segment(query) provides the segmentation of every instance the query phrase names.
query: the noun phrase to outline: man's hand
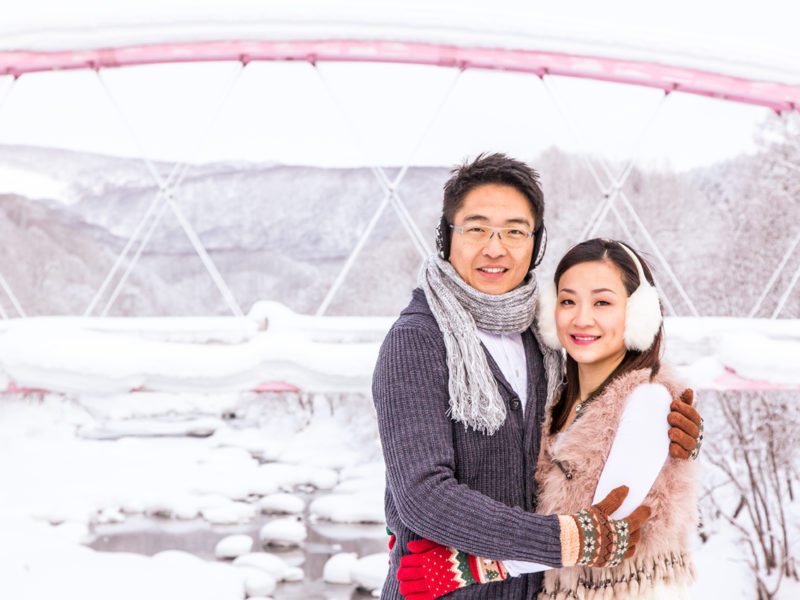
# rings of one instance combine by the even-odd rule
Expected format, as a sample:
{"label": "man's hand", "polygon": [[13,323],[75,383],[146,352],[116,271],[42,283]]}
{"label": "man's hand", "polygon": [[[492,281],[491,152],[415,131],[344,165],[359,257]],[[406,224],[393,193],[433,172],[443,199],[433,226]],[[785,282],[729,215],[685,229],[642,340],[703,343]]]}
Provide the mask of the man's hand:
{"label": "man's hand", "polygon": [[668,433],[670,440],[669,452],[672,457],[680,459],[696,458],[703,439],[703,421],[698,411],[693,407],[694,393],[690,387],[682,392],[678,399],[673,399],[671,406],[671,411],[668,417],[670,428]]}
{"label": "man's hand", "polygon": [[501,581],[507,578],[507,572],[500,562],[469,555],[456,549],[443,546],[432,541],[424,539],[410,542],[406,545],[411,553],[402,557],[396,575],[399,582],[399,590],[406,600],[434,600],[457,589],[471,585]]}
{"label": "man's hand", "polygon": [[632,557],[641,535],[640,528],[650,515],[652,510],[647,506],[641,505],[625,518],[616,520],[609,516],[619,508],[630,490],[626,485],[614,489],[600,502],[567,518],[573,519],[577,528],[578,544],[577,561],[564,554],[567,546],[575,547],[565,538],[562,526],[562,553],[564,565],[576,564],[580,566],[597,567],[616,566],[624,559]]}

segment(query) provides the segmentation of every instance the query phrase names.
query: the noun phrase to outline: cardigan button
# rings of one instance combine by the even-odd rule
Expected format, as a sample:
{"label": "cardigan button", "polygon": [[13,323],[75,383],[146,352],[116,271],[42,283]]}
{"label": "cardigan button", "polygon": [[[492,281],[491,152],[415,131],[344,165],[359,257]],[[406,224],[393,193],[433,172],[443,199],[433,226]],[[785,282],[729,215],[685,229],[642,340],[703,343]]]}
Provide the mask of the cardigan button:
{"label": "cardigan button", "polygon": [[520,409],[521,405],[521,404],[520,400],[516,397],[512,397],[509,404],[511,409],[516,411]]}

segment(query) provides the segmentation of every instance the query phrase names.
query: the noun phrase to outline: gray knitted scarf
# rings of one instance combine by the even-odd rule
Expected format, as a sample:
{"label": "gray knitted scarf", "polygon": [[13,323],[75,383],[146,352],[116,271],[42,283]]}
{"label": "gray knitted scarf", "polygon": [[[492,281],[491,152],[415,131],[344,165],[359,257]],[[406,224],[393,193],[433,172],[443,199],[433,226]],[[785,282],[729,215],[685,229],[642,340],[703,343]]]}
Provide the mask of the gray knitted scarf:
{"label": "gray knitted scarf", "polygon": [[532,325],[535,312],[536,294],[536,280],[532,273],[528,282],[505,294],[495,295],[483,293],[468,285],[458,274],[449,262],[434,255],[428,258],[420,271],[419,284],[425,294],[429,306],[444,336],[449,377],[450,418],[478,431],[491,435],[497,431],[506,419],[506,409],[477,333],[477,328],[496,333],[521,333]]}

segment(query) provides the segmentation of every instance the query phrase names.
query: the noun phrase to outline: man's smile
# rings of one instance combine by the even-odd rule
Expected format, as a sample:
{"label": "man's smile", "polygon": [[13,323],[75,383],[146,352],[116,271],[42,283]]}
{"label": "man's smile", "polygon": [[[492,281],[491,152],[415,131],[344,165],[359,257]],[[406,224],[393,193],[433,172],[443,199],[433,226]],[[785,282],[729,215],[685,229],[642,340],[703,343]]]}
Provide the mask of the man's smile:
{"label": "man's smile", "polygon": [[488,278],[495,279],[502,277],[509,269],[505,267],[499,266],[484,266],[477,269],[483,276]]}

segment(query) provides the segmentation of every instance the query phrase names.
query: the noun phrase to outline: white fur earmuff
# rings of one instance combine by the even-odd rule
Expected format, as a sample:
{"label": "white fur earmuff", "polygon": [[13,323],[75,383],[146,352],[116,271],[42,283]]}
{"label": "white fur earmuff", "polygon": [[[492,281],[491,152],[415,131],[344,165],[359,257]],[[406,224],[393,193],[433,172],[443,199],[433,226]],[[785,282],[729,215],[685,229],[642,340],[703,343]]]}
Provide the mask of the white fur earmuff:
{"label": "white fur earmuff", "polygon": [[557,297],[556,285],[549,279],[545,284],[541,286],[538,298],[537,313],[537,321],[539,333],[542,340],[548,347],[558,350],[563,348],[558,338],[556,324],[555,313]]}
{"label": "white fur earmuff", "polygon": [[[662,318],[657,289],[647,281],[640,262],[634,253],[624,244],[617,242],[629,255],[636,266],[640,282],[638,287],[628,299],[625,325],[624,340],[626,348],[639,351],[647,350],[652,344],[662,323]],[[537,316],[538,329],[542,340],[549,347],[558,350],[563,348],[558,338],[555,315],[557,296],[555,284],[549,281],[541,287],[538,299]]]}
{"label": "white fur earmuff", "polygon": [[636,266],[640,282],[639,286],[628,299],[624,338],[625,344],[628,349],[643,351],[647,350],[652,344],[658,332],[662,322],[662,317],[657,289],[647,281],[641,263],[631,249],[621,242],[617,242],[629,255]]}

